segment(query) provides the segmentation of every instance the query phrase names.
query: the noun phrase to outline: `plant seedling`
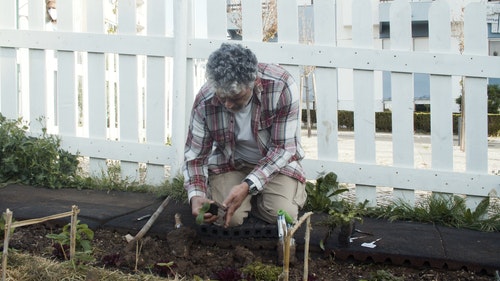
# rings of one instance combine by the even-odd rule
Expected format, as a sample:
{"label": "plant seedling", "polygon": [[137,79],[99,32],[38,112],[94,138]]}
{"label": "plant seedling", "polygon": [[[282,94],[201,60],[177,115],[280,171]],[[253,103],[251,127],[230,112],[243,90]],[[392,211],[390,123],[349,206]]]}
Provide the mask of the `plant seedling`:
{"label": "plant seedling", "polygon": [[210,213],[217,216],[218,214],[219,209],[219,205],[216,203],[211,203],[205,202],[200,209],[199,212],[198,216],[196,218],[196,223],[199,225],[203,224],[204,218],[205,213]]}
{"label": "plant seedling", "polygon": [[[90,256],[92,252],[92,247],[91,243],[94,237],[94,232],[89,228],[87,224],[80,224],[80,221],[77,221],[76,238],[76,250]],[[57,242],[53,247],[60,247],[61,252],[65,260],[69,259],[67,252],[69,248],[71,236],[70,231],[70,224],[66,224],[63,228],[61,233],[57,234],[50,233],[46,235],[47,238],[55,240]]]}

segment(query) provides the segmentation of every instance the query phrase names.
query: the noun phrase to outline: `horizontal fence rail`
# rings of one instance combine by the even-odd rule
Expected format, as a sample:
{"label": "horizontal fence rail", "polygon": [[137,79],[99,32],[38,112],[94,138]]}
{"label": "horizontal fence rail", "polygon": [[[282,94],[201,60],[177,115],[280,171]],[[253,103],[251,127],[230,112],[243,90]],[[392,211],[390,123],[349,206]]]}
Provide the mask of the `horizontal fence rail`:
{"label": "horizontal fence rail", "polygon": [[[451,29],[452,16],[447,1],[433,1],[429,9],[429,31],[428,48],[416,52],[411,28],[412,14],[410,3],[405,0],[392,1],[390,9],[390,38],[382,49],[372,27],[375,20],[371,11],[379,1],[361,0],[357,1],[327,0],[314,1],[314,42],[304,42],[299,31],[300,14],[297,6],[286,0],[277,2],[277,42],[263,42],[262,4],[258,1],[244,1],[241,6],[242,44],[253,50],[260,61],[283,64],[299,81],[304,66],[314,69],[317,127],[316,157],[307,156],[303,163],[309,179],[314,180],[320,172],[335,172],[340,182],[355,185],[356,201],[370,200],[372,205],[376,204],[377,187],[392,187],[394,197],[415,203],[415,191],[425,191],[466,195],[469,206],[473,207],[492,192],[500,193],[500,179],[488,171],[487,101],[487,78],[500,78],[500,57],[488,56],[486,12],[485,4],[471,3],[463,9],[462,50],[457,50],[456,41]],[[204,80],[204,63],[211,52],[227,41],[227,0],[212,0],[201,17],[194,1],[147,1],[119,0],[117,6],[97,0],[59,1],[57,9],[60,16],[56,25],[47,27],[44,4],[30,1],[8,1],[0,12],[0,107],[2,114],[9,118],[22,117],[30,122],[30,132],[36,136],[44,126],[52,133],[61,136],[63,147],[89,159],[89,169],[92,174],[101,174],[111,160],[120,162],[123,177],[138,178],[141,165],[146,165],[148,183],[159,184],[165,179],[167,169],[174,176],[181,168],[189,113],[194,96]],[[414,91],[413,78],[415,73],[430,74],[432,164],[426,169],[415,167],[413,117]],[[392,165],[377,164],[378,152],[375,137],[376,92],[381,88],[380,75],[383,71],[390,73],[392,89]],[[463,80],[466,103],[465,128],[466,169],[462,172],[453,168],[452,93],[458,80]],[[354,117],[354,162],[339,161],[338,113],[340,96],[344,94],[346,82],[352,94]],[[339,43],[339,31],[346,29],[352,38],[348,45]],[[342,9],[352,11],[348,25],[338,18]],[[200,35],[196,28],[206,27],[206,35]],[[238,7],[231,6],[233,14]],[[344,79],[347,70],[349,79]]]}

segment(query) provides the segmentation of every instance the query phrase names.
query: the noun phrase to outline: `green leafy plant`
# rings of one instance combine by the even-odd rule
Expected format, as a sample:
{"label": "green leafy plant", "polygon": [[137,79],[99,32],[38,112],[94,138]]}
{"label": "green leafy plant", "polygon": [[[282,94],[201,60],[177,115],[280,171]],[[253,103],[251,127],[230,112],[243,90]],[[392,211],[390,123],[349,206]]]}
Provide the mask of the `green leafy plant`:
{"label": "green leafy plant", "polygon": [[369,201],[367,200],[361,203],[353,203],[343,199],[342,200],[333,202],[329,211],[328,216],[326,220],[326,224],[332,228],[353,222],[363,222],[363,216],[366,211],[366,206]]}
{"label": "green leafy plant", "polygon": [[153,271],[159,275],[165,277],[173,277],[177,276],[176,272],[174,270],[175,265],[173,261],[159,261],[161,262],[157,262],[154,266]]}
{"label": "green leafy plant", "polygon": [[213,204],[206,202],[205,201],[199,211],[199,213],[196,218],[196,223],[200,225],[203,224],[204,220],[204,217],[205,213],[210,213],[214,215],[217,215],[218,213],[218,206],[215,204]]}
{"label": "green leafy plant", "polygon": [[[327,232],[324,238],[320,242],[320,247],[325,250],[324,243],[331,235],[337,227],[342,228],[338,239],[343,241],[349,238],[353,229],[354,222],[362,222],[362,216],[364,215],[368,201],[356,204],[352,203],[345,199],[339,199],[338,195],[349,190],[339,186],[336,173],[330,172],[326,174],[322,174],[316,179],[316,183],[306,182],[306,190],[308,197],[304,209],[307,211],[313,211],[327,214],[326,218],[318,223],[327,227]],[[342,235],[344,238],[340,238]]]}
{"label": "green leafy plant", "polygon": [[250,278],[249,280],[271,281],[280,280],[278,279],[282,271],[282,267],[271,265],[264,264],[260,262],[252,262],[240,270],[246,278]]}
{"label": "green leafy plant", "polygon": [[[79,259],[83,259],[87,260],[88,257],[91,257],[92,251],[92,247],[91,243],[94,237],[94,232],[89,228],[87,224],[80,224],[80,221],[77,221],[76,230],[75,243],[76,241],[75,250],[77,253]],[[67,223],[63,228],[61,233],[57,234],[47,234],[46,237],[54,240],[58,243],[54,243],[55,253],[61,253],[65,261],[69,259],[69,255],[70,237],[71,225]]]}
{"label": "green leafy plant", "polygon": [[[465,198],[457,195],[446,195],[434,193],[425,200],[418,203],[414,206],[403,200],[399,200],[392,204],[376,211],[379,217],[386,218],[392,221],[397,220],[404,220],[422,222],[429,222],[452,227],[461,228],[467,228],[476,230],[492,232],[500,230],[500,214],[498,205],[492,206],[490,204],[491,198],[487,197],[482,200],[474,210],[467,208]],[[491,214],[488,210],[492,210]]]}
{"label": "green leafy plant", "polygon": [[320,248],[325,250],[324,244],[338,226],[340,229],[338,239],[340,246],[349,246],[349,239],[352,234],[356,222],[363,223],[363,216],[367,210],[366,206],[369,201],[367,200],[361,203],[353,203],[344,199],[332,202],[327,218],[320,222],[321,225],[327,226],[327,232],[322,240],[320,240]]}
{"label": "green leafy plant", "polygon": [[304,207],[305,211],[322,212],[327,213],[329,212],[336,196],[349,190],[346,188],[341,188],[337,180],[337,176],[334,172],[330,172],[324,175],[322,173],[316,180],[315,184],[311,182],[306,182],[307,200]]}
{"label": "green leafy plant", "polygon": [[78,156],[70,153],[60,148],[60,139],[55,136],[47,134],[45,129],[40,137],[37,138],[27,135],[28,125],[21,118],[14,120],[10,120],[0,114],[0,183],[18,182],[31,185],[48,187],[53,188],[61,188],[70,183],[75,175],[78,168]]}

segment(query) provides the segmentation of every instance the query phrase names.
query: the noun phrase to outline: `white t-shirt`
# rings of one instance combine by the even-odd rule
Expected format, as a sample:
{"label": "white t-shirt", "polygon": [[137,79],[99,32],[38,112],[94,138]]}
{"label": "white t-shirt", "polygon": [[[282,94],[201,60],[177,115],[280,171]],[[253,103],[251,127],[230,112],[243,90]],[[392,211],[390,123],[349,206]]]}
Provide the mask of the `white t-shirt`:
{"label": "white t-shirt", "polygon": [[235,129],[236,141],[235,159],[241,159],[245,161],[253,164],[257,164],[260,159],[262,158],[260,150],[258,148],[257,143],[253,136],[252,132],[251,123],[251,114],[252,102],[249,102],[246,106],[239,111],[235,113],[235,117],[236,125]]}

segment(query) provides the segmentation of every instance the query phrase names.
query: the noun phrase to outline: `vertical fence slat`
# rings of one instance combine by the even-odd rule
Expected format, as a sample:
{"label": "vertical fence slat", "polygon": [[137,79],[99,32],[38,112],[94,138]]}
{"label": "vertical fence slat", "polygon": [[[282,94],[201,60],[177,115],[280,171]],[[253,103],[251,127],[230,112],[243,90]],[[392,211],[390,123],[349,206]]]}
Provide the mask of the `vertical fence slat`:
{"label": "vertical fence slat", "polygon": [[[228,10],[227,1],[223,0],[210,1],[208,6],[207,4],[206,24],[208,28],[207,32],[208,38],[213,39],[223,40],[227,39],[228,19],[227,8]],[[194,83],[188,83],[187,93],[198,93],[199,88],[205,83],[205,74],[204,63],[197,59],[196,67],[194,60],[188,60],[187,65],[188,75],[196,76]],[[192,103],[195,99],[193,98],[186,100],[186,120],[188,120]],[[213,44],[212,47],[214,50],[220,46]],[[241,24],[241,18],[237,18],[234,20],[240,20],[239,24]]]}
{"label": "vertical fence slat", "polygon": [[[22,90],[28,93],[23,93],[29,100],[29,110],[30,132],[37,134],[42,133],[43,123],[39,122],[39,118],[47,117],[47,102],[46,82],[47,76],[45,75],[46,71],[46,56],[44,50],[36,49],[29,49],[29,65],[24,64],[25,57],[20,58],[20,63],[21,67],[25,66],[29,68],[29,92],[26,88]],[[28,4],[29,24],[29,30],[43,30],[45,26],[45,1],[34,1]],[[21,73],[26,73],[26,71],[22,71]]]}
{"label": "vertical fence slat", "polygon": [[207,23],[206,21],[207,28],[207,32],[208,38],[219,39],[225,39],[227,35],[227,20],[226,9],[227,5],[225,0],[215,0],[210,2],[207,6]]}
{"label": "vertical fence slat", "polygon": [[[88,77],[87,81],[89,110],[88,115],[88,119],[89,137],[93,139],[107,139],[107,134],[106,91],[105,54],[101,53],[88,53]],[[88,32],[99,33],[103,33],[105,29],[104,24],[104,5],[102,1],[98,0],[88,0],[87,3],[86,15],[87,19],[86,23]],[[106,159],[91,157],[89,160],[89,174],[97,177],[101,175],[101,172],[107,170]]]}
{"label": "vertical fence slat", "polygon": [[187,116],[187,105],[189,101],[189,108],[192,104],[192,99],[186,99],[185,96],[189,93],[193,93],[187,91],[187,79],[185,74],[187,70],[187,53],[186,48],[188,36],[191,36],[192,32],[186,28],[186,24],[192,20],[188,12],[188,6],[186,1],[174,1],[174,38],[176,38],[174,49],[175,50],[174,63],[173,82],[172,103],[173,103],[172,114],[175,119],[177,115],[186,117],[180,122],[172,122],[172,141],[175,151],[175,158],[172,162],[172,172],[175,174],[180,171],[182,164],[185,138],[186,134],[187,123],[189,119]]}
{"label": "vertical fence slat", "polygon": [[15,118],[19,117],[19,101],[17,83],[16,48],[1,48],[0,51],[1,58],[0,61],[0,78],[2,79],[2,83],[0,83],[0,90],[2,94],[0,97],[0,102],[2,115],[8,118]]}
{"label": "vertical fence slat", "polygon": [[[487,78],[470,77],[466,77],[464,82],[465,88],[465,134],[466,170],[470,172],[488,173],[488,137],[487,104],[488,100],[487,93]],[[488,45],[486,15],[486,11],[485,6],[480,3],[473,3],[466,6],[464,13],[464,55],[470,54],[481,55],[488,55]],[[466,202],[467,206],[473,210],[483,198],[481,197],[468,196]],[[479,185],[472,188],[481,188]]]}
{"label": "vertical fence slat", "polygon": [[[336,68],[315,68],[316,85],[318,90],[316,94],[317,99],[316,103],[317,107],[317,133],[318,159],[325,160],[338,160],[338,74]],[[314,4],[314,43],[323,45],[336,46],[337,27],[336,23],[337,19],[336,14],[336,5],[335,1],[323,0],[316,0]],[[313,177],[317,175],[307,175]]]}
{"label": "vertical fence slat", "polygon": [[[375,126],[374,95],[375,84],[373,71],[359,70],[353,69],[353,93],[354,115],[355,158],[356,163],[365,163],[375,164],[376,160],[375,153]],[[370,0],[360,0],[352,2],[353,20],[352,33],[353,47],[373,49],[373,39],[372,12]],[[356,185],[356,198],[358,202],[363,202],[368,199],[371,206],[376,206],[376,187],[367,185]],[[363,84],[358,82],[363,80]]]}
{"label": "vertical fence slat", "polygon": [[242,1],[241,5],[242,11],[242,22],[243,40],[254,41],[262,41],[263,36],[263,32],[262,13],[263,13],[262,4],[264,2],[258,1]]}
{"label": "vertical fence slat", "polygon": [[299,41],[298,22],[298,9],[297,0],[277,0],[277,10],[278,24],[279,42],[289,42],[296,43]]}
{"label": "vertical fence slat", "polygon": [[[431,125],[432,168],[439,170],[453,170],[453,132],[452,107],[453,103],[452,92],[452,76],[430,75],[430,93]],[[451,52],[451,42],[450,13],[449,7],[447,3],[443,1],[437,1],[432,4],[429,11],[429,52]]]}
{"label": "vertical fence slat", "polygon": [[[413,100],[413,77],[411,73],[398,73],[392,72],[391,75],[392,116],[393,160],[395,166],[410,167],[414,167],[414,160],[413,119],[413,113],[414,109]],[[411,8],[409,3],[405,0],[397,0],[391,4],[390,11],[390,42],[392,50],[397,50],[412,51],[411,21]],[[394,189],[393,193],[395,197],[404,200],[410,204],[414,204],[414,191],[408,190]]]}
{"label": "vertical fence slat", "polygon": [[[178,122],[177,117],[173,126],[177,126],[181,125],[183,126],[172,131],[172,139],[177,138],[182,141],[174,148],[177,152],[173,171],[182,167],[184,146],[187,134],[186,127],[188,129],[191,110],[195,97],[200,87],[205,81],[205,61],[202,59],[194,59],[187,56],[186,46],[189,38],[194,37],[196,27],[192,25],[196,20],[193,12],[196,1],[190,0],[186,5],[174,5],[174,26],[176,26],[174,34],[174,38],[176,38],[175,53],[173,64],[175,71],[173,78],[173,103],[177,112],[172,112],[177,116],[182,113],[184,117],[184,123]],[[177,75],[178,68],[186,70],[186,76]],[[224,34],[227,34],[227,20],[224,26]],[[206,20],[208,20],[215,15],[207,15]],[[226,5],[225,8],[219,12],[222,15],[226,10]],[[179,110],[177,108],[178,105],[183,107]],[[194,77],[192,82],[188,77]],[[186,98],[182,98],[184,94]],[[181,79],[179,82],[177,79]]]}
{"label": "vertical fence slat", "polygon": [[[165,57],[166,65],[165,69],[166,73],[165,77],[166,81],[165,86],[166,84],[166,103],[167,101],[166,110],[166,138],[170,138],[172,134],[172,122],[173,124],[172,115],[172,109],[173,105],[172,100],[172,89],[173,81],[172,77],[173,71],[173,56]],[[166,0],[166,7],[167,11],[171,11],[168,15],[166,22],[166,36],[173,37],[174,23],[173,25],[174,19],[174,15],[173,0]],[[185,100],[189,100],[187,96]]]}
{"label": "vertical fence slat", "polygon": [[[47,123],[54,121],[52,120],[48,120],[49,115],[47,109],[47,102],[48,104],[47,94],[46,75],[39,75],[46,73],[46,53],[42,50],[29,49],[29,54],[29,94],[29,106],[30,110],[29,113],[30,131],[35,134],[40,134]],[[40,120],[41,117],[44,120]]]}
{"label": "vertical fence slat", "polygon": [[[166,114],[166,67],[165,63],[166,61],[164,57],[159,57],[147,56],[147,77],[146,94],[147,98],[146,115],[146,132],[147,142],[161,145],[165,144]],[[166,4],[164,0],[151,0],[146,4],[148,5],[147,18],[147,31],[149,35],[166,36],[166,21],[167,15],[165,15],[166,8]],[[160,184],[164,181],[165,171],[163,166],[147,164],[147,177],[146,181],[150,184]],[[162,157],[160,154],[158,158]]]}
{"label": "vertical fence slat", "polygon": [[[299,43],[298,16],[298,9],[297,0],[277,0],[277,16],[278,24],[277,22],[279,36],[278,41],[281,42],[286,42]],[[297,87],[298,87],[300,83],[301,75],[300,70],[298,66],[283,65],[290,73],[295,80]],[[297,125],[298,127],[297,137],[300,138],[300,129],[301,123],[300,117]],[[299,104],[302,101],[298,100]]]}
{"label": "vertical fence slat", "polygon": [[[465,86],[466,93],[465,96],[465,102],[466,146],[466,167],[468,171],[475,172],[487,172],[487,90],[486,92],[487,78],[482,78],[466,77]],[[468,4],[465,10],[464,19],[464,55],[470,54],[479,55],[488,55],[487,25],[486,22],[486,11],[483,5],[479,3]]]}
{"label": "vertical fence slat", "polygon": [[[187,56],[186,46],[189,39],[195,36],[195,27],[190,24],[196,22],[193,12],[194,6],[194,2],[190,1],[185,5],[174,0],[174,26],[176,26],[174,33],[176,40],[174,45],[175,53],[172,63],[174,68],[172,78],[172,103],[174,107],[172,111],[173,116],[179,116],[184,116],[184,122],[178,122],[178,118],[174,117],[172,125],[172,142],[174,146],[175,156],[174,161],[170,161],[172,174],[181,174],[184,156],[185,142],[189,125],[190,116],[195,97],[201,86],[205,81],[205,65],[206,61],[202,59],[194,59]],[[186,71],[186,77],[181,73],[177,73],[180,69]],[[205,18],[209,23],[210,14]],[[187,29],[182,28],[183,24],[187,26]],[[184,94],[186,98],[182,98]],[[203,72],[203,75],[198,75]]]}
{"label": "vertical fence slat", "polygon": [[[59,132],[63,135],[67,135],[72,136],[76,135],[77,119],[77,101],[75,77],[75,53],[71,51],[57,51],[57,60],[58,64],[57,73],[57,113],[58,111],[57,121],[59,125]],[[73,32],[73,1],[59,1],[57,6],[58,14],[58,20],[57,27],[59,31]]]}
{"label": "vertical fence slat", "polygon": [[[18,118],[19,116],[18,89],[17,82],[17,74],[16,57],[17,53],[15,48],[0,47],[0,77],[1,81],[0,86],[0,111],[6,118]],[[0,12],[0,28],[11,29],[16,29],[16,20],[15,15],[17,15],[16,8],[16,1],[7,1],[2,4],[2,8]]]}
{"label": "vertical fence slat", "polygon": [[[139,141],[139,106],[140,102],[138,86],[138,58],[134,55],[120,54],[118,63],[119,65],[119,110],[119,121],[120,141],[127,141],[135,143]],[[120,34],[136,34],[136,4],[135,0],[120,1],[118,8],[118,30]],[[128,178],[135,180],[138,174],[138,164],[132,162],[122,161],[121,166],[122,178]]]}
{"label": "vertical fence slat", "polygon": [[2,8],[0,11],[0,28],[5,29],[16,29],[16,21],[17,21],[16,17],[17,13],[16,9],[18,9],[16,1],[7,1],[2,3]]}

